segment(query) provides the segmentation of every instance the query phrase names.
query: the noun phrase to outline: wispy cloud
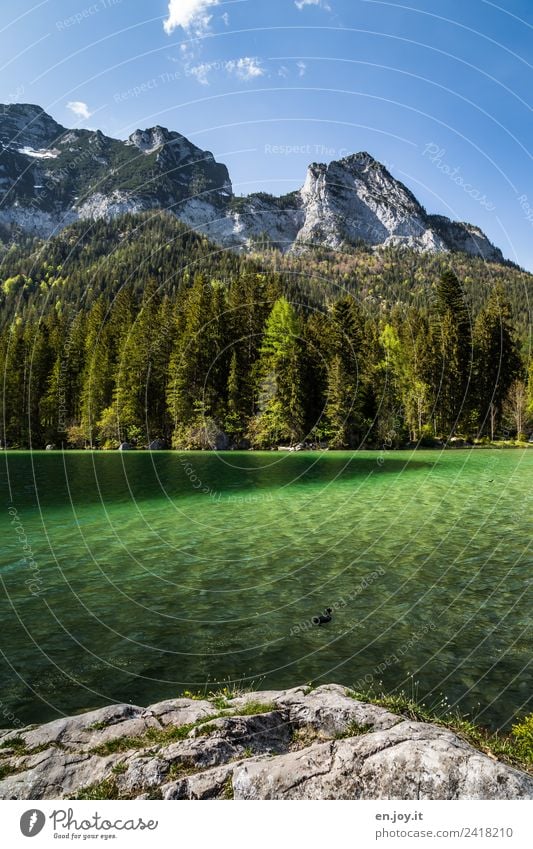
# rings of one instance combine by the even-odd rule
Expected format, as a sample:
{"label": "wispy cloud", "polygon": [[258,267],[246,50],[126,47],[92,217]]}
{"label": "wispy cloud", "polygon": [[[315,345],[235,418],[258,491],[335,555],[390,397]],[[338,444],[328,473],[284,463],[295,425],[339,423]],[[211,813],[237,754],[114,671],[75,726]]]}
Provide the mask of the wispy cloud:
{"label": "wispy cloud", "polygon": [[300,10],[307,6],[316,6],[322,8],[327,11],[331,11],[331,8],[326,0],[295,0],[296,7]]}
{"label": "wispy cloud", "polygon": [[219,0],[169,0],[168,7],[168,16],[163,25],[166,33],[170,35],[174,30],[180,27],[187,31],[188,33],[198,37],[204,34],[208,28],[212,16],[209,14],[208,9],[219,4]]}
{"label": "wispy cloud", "polygon": [[240,79],[247,81],[264,75],[265,74],[265,70],[257,59],[249,57],[244,57],[237,60],[231,60],[226,63],[226,69],[229,73],[233,73]]}
{"label": "wispy cloud", "polygon": [[298,75],[299,77],[303,77],[306,73],[307,67],[306,63],[302,61],[298,61],[297,63]]}
{"label": "wispy cloud", "polygon": [[209,85],[210,81],[209,76],[215,72],[221,72],[234,75],[244,81],[248,81],[263,76],[266,72],[260,61],[256,58],[250,57],[244,57],[237,59],[202,63],[195,65],[185,65],[185,75],[194,77],[201,85]]}
{"label": "wispy cloud", "polygon": [[88,105],[84,102],[80,101],[71,101],[67,103],[67,108],[75,115],[79,118],[83,119],[87,119],[91,117],[92,113],[89,109]]}
{"label": "wispy cloud", "polygon": [[212,63],[203,63],[193,66],[186,66],[185,71],[186,75],[195,77],[198,82],[203,85],[209,85],[209,75],[214,68]]}

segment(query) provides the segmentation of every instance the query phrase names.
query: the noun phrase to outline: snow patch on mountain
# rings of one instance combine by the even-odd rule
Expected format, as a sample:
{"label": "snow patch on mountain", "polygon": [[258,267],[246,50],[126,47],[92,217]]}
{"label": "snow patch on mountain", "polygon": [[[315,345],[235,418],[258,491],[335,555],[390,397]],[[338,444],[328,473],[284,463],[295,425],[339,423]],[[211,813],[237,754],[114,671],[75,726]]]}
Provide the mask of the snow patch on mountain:
{"label": "snow patch on mountain", "polygon": [[18,153],[34,158],[45,159],[55,159],[60,155],[60,151],[56,149],[48,150],[50,149],[44,149],[36,150],[30,147],[26,146],[18,149]]}
{"label": "snow patch on mountain", "polygon": [[77,218],[91,220],[154,209],[166,209],[188,225],[224,247],[243,250],[271,245],[283,251],[301,252],[313,244],[339,250],[363,243],[373,247],[397,245],[433,252],[456,250],[497,262],[503,261],[502,254],[477,227],[427,213],[410,191],[367,152],[361,152],[327,164],[311,163],[301,190],[279,198],[262,192],[235,198],[227,167],[179,133],[160,126],[136,131],[124,142],[106,137],[99,131],[67,130],[37,106],[29,104],[9,104],[0,112],[0,143],[2,150],[0,169],[1,222],[11,221],[29,231],[45,236]]}

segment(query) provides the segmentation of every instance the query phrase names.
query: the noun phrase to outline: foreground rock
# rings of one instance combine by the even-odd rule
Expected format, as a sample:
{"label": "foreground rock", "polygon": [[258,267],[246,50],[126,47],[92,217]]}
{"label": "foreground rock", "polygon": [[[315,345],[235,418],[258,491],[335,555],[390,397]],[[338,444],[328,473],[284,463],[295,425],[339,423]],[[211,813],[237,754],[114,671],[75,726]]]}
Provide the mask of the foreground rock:
{"label": "foreground rock", "polygon": [[351,697],[345,687],[328,685],[310,691],[306,688],[252,693],[231,699],[176,699],[157,703],[146,709],[130,705],[114,705],[79,716],[64,718],[36,728],[0,732],[0,799],[117,798],[144,799],[533,799],[533,778],[477,751],[451,731],[431,724],[412,721]]}

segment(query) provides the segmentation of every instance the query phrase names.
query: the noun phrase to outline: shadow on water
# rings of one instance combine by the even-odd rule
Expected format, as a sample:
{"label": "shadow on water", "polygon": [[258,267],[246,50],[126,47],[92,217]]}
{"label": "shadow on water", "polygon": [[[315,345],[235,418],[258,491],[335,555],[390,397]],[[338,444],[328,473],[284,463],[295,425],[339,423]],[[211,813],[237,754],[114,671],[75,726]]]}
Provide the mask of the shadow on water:
{"label": "shadow on water", "polygon": [[69,504],[118,503],[166,498],[171,500],[209,495],[223,498],[240,493],[244,495],[271,489],[281,490],[293,486],[324,486],[334,481],[364,480],[371,477],[390,476],[432,468],[434,462],[413,458],[413,452],[388,452],[385,457],[376,452],[218,452],[161,452],[155,453],[70,452],[12,452],[5,454],[0,471],[0,489],[5,502],[11,500],[19,505],[50,507]]}
{"label": "shadow on water", "polygon": [[[349,452],[109,453],[14,453],[4,456],[1,485],[5,492],[7,468],[24,537],[18,538],[5,509],[0,558],[3,633],[0,690],[3,702],[20,722],[37,722],[115,701],[147,704],[191,690],[214,689],[230,681],[279,688],[312,680],[383,685],[387,691],[408,686],[412,672],[419,678],[421,697],[446,695],[463,710],[481,713],[483,723],[508,724],[531,700],[530,680],[523,674],[530,660],[531,615],[527,550],[531,543],[529,497],[533,457],[510,452],[425,452]],[[26,538],[38,568],[41,595],[28,592],[29,570],[22,545]],[[334,608],[333,621],[321,629],[308,623],[328,605]]]}

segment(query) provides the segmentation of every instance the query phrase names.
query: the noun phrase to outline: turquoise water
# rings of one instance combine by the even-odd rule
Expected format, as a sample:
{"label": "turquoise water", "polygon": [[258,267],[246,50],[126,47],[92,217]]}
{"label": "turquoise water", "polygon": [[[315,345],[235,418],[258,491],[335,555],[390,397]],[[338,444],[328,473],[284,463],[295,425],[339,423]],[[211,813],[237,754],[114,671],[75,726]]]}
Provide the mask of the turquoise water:
{"label": "turquoise water", "polygon": [[[431,704],[443,697],[492,727],[507,725],[516,714],[533,709],[531,694],[532,615],[531,490],[533,451],[446,451],[329,453],[239,452],[222,453],[5,453],[1,474],[4,508],[0,554],[2,613],[0,725],[40,722],[114,701],[130,701],[142,705],[190,690],[210,689],[232,682],[259,687],[282,687],[310,681],[413,690]],[[331,624],[313,627],[309,619],[328,606],[335,608]]]}

